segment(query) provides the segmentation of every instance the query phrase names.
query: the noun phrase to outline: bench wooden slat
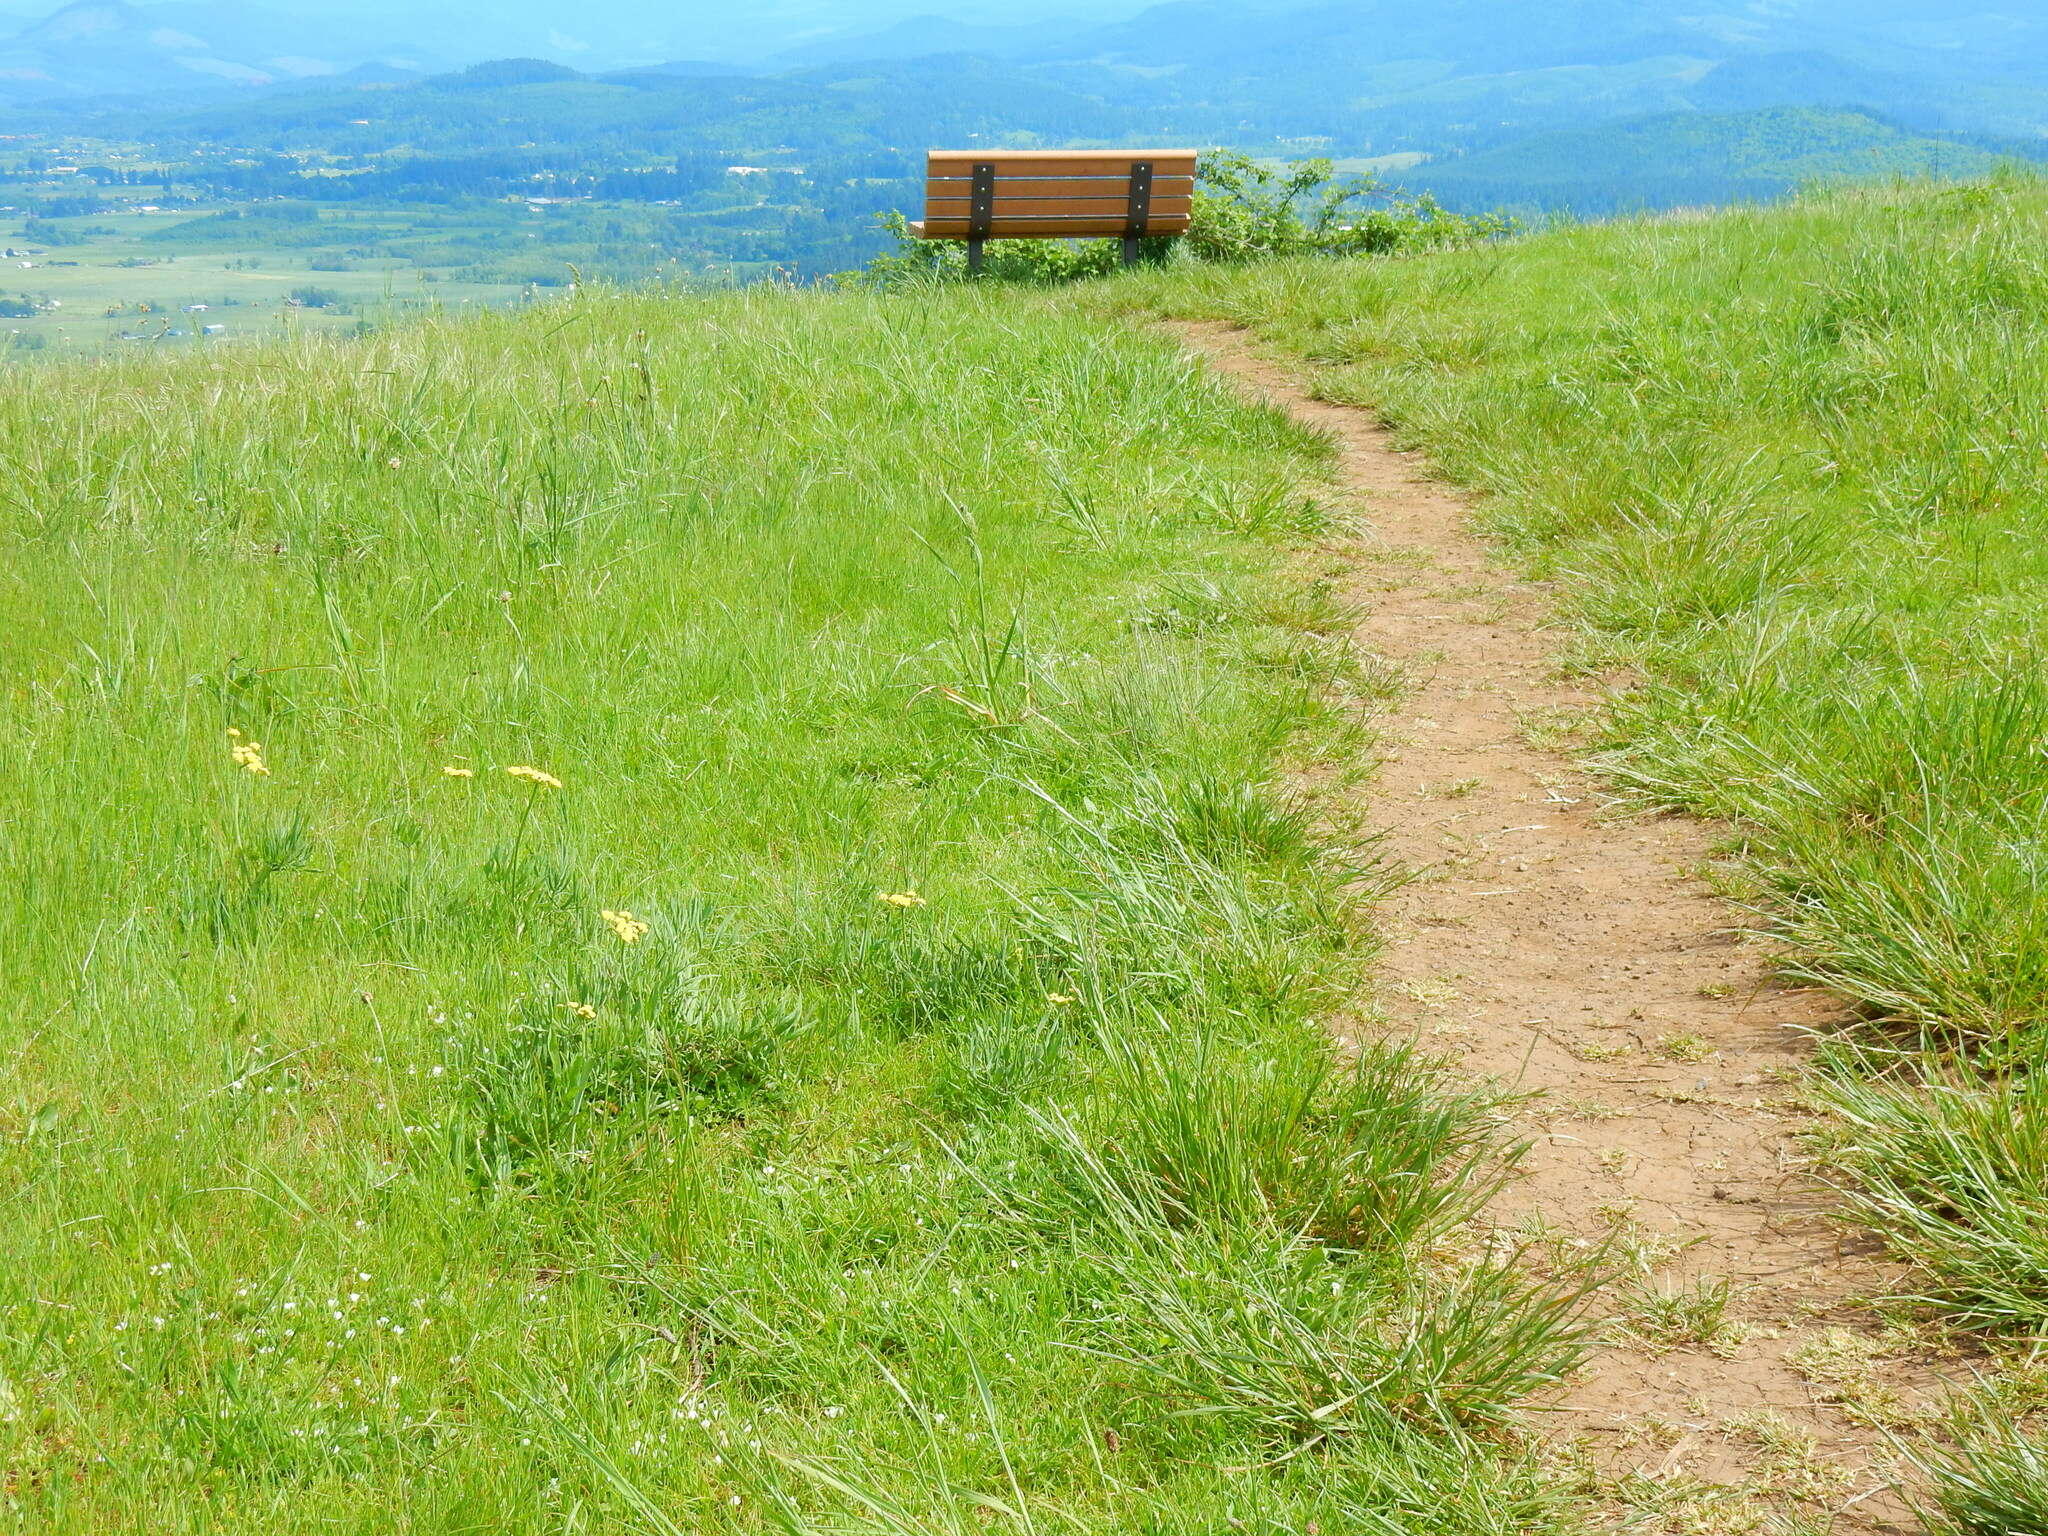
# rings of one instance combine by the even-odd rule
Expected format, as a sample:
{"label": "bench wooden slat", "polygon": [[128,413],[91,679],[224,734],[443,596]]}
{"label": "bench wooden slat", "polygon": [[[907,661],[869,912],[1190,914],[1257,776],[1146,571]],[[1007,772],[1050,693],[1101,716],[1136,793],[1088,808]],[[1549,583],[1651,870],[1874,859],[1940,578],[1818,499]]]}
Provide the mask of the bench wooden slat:
{"label": "bench wooden slat", "polygon": [[1170,158],[1196,159],[1201,151],[1195,148],[1155,147],[1140,146],[1133,148],[1019,149],[927,149],[928,159],[970,162],[1026,158],[1044,159],[1070,162],[1083,159],[1160,160]]}
{"label": "bench wooden slat", "polygon": [[1155,176],[1193,176],[1197,167],[1198,151],[1037,151],[1023,152],[983,151],[931,151],[928,157],[928,177],[971,177],[975,164],[990,163],[997,165],[999,177],[1026,176],[1044,177],[1117,176],[1128,178],[1132,164],[1143,161],[1153,164]]}
{"label": "bench wooden slat", "polygon": [[[999,202],[1010,197],[1046,198],[1050,197],[1127,198],[1130,179],[1127,173],[1112,177],[1065,178],[1012,177],[999,172],[995,184]],[[926,194],[929,199],[967,198],[972,184],[972,177],[928,179]],[[1188,197],[1193,193],[1194,179],[1188,176],[1155,176],[1152,184],[1154,201],[1164,197]]]}
{"label": "bench wooden slat", "polygon": [[[993,204],[993,218],[999,222],[1018,217],[1070,215],[1076,216],[1127,217],[1129,196],[1073,198],[1010,198],[999,193]],[[967,217],[970,210],[970,199],[963,197],[934,197],[927,200],[927,215],[935,217]],[[1187,217],[1192,209],[1191,197],[1152,198],[1149,217],[1153,222],[1165,217]]]}
{"label": "bench wooden slat", "polygon": [[[1123,235],[1126,231],[1125,217],[1080,216],[1067,218],[1049,217],[1005,218],[992,232],[994,238],[1079,238]],[[916,237],[928,239],[963,239],[970,234],[969,220],[961,218],[931,218],[910,227]],[[1185,233],[1190,221],[1186,214],[1148,220],[1147,233],[1151,235],[1175,235]]]}

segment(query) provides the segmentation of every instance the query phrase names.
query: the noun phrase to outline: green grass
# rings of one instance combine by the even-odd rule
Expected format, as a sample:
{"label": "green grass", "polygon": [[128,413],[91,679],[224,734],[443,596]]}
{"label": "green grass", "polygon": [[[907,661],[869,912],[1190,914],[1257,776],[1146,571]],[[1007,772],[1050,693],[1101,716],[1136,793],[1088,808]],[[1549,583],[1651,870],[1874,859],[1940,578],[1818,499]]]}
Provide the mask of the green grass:
{"label": "green grass", "polygon": [[2038,1435],[2000,1417],[1981,1419],[1966,1416],[1957,1426],[1957,1445],[1931,1459],[1925,1468],[1934,1478],[1935,1495],[1925,1513],[1928,1529],[1935,1536],[2030,1536],[2048,1530],[2048,1448]]}
{"label": "green grass", "polygon": [[1343,620],[1287,569],[1286,547],[1318,532],[1323,444],[1215,383],[1170,348],[1033,296],[990,290],[889,298],[758,292],[706,300],[591,293],[526,314],[404,326],[366,340],[49,369],[2,401],[1,934],[12,1023],[0,1076],[0,1504],[23,1529],[129,1531],[1543,1531],[1571,1513],[1517,1445],[1516,1404],[1570,1367],[1580,1345],[1570,1291],[1468,1250],[1467,1219],[1505,1167],[1491,1111],[1394,1045],[1340,1065],[1318,1023],[1369,953],[1342,866],[1276,784],[1289,756],[1355,752],[1321,636]]}
{"label": "green grass", "polygon": [[[1573,228],[1485,248],[1389,264],[1165,272],[1098,298],[1095,308],[1234,320],[1303,364],[1325,397],[1375,406],[1452,478],[1485,492],[1481,519],[1518,563],[1552,582],[1579,631],[1573,660],[1589,672],[1632,667],[1640,681],[1613,701],[1600,762],[1643,801],[1730,819],[1740,833],[1755,900],[1790,942],[1790,969],[1858,1003],[1863,1021],[1823,1057],[1822,1095],[1837,1109],[1825,1146],[1854,1210],[1920,1267],[1915,1292],[1963,1324],[2029,1340],[2048,1328],[2048,1122],[2038,1094],[2048,1030],[2048,656],[2048,269],[2041,250],[2048,184],[2017,174],[1959,188],[1909,184],[1814,194],[1789,207]],[[2023,1502],[2042,1508],[2037,1449],[1974,1439],[1943,1481],[1956,1530],[2040,1529],[1981,1514],[1964,1476],[2028,1483]]]}

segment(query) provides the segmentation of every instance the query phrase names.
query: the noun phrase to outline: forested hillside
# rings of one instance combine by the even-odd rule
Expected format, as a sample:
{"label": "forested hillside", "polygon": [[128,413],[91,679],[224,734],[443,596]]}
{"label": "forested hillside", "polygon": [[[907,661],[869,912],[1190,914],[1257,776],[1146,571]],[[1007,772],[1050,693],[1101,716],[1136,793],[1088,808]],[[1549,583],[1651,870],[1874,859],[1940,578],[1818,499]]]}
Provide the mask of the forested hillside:
{"label": "forested hillside", "polygon": [[1772,201],[1809,185],[1900,177],[1961,178],[1988,174],[2002,163],[2023,158],[2027,148],[1919,136],[1860,112],[1775,108],[1736,114],[1686,113],[1627,120],[1598,127],[1547,133],[1454,160],[1435,162],[1401,173],[1402,182],[1430,191],[1451,207],[1512,209],[1537,219],[1550,212],[1597,216],[1658,208]]}

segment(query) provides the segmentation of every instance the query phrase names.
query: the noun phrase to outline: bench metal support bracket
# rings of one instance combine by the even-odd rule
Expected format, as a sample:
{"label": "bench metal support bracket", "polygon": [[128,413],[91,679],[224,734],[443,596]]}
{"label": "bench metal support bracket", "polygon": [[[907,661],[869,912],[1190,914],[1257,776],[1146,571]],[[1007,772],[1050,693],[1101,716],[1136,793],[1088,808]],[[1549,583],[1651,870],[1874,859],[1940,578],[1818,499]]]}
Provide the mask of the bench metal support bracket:
{"label": "bench metal support bracket", "polygon": [[1147,232],[1154,171],[1154,163],[1140,160],[1131,166],[1126,226],[1122,241],[1122,259],[1125,266],[1134,265],[1139,258],[1140,242]]}
{"label": "bench metal support bracket", "polygon": [[967,254],[970,275],[979,275],[983,266],[985,245],[993,223],[996,186],[996,165],[992,162],[980,162],[973,165],[968,223]]}

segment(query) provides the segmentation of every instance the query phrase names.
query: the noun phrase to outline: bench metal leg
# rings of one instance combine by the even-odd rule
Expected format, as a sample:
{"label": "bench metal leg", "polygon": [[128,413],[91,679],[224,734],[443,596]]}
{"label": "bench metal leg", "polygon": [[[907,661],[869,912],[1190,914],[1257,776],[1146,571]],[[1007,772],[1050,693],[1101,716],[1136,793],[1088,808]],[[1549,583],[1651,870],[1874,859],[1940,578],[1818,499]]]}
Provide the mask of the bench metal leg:
{"label": "bench metal leg", "polygon": [[983,270],[984,247],[994,221],[997,167],[993,161],[977,162],[973,167],[968,224],[967,253],[970,276],[979,276]]}
{"label": "bench metal leg", "polygon": [[1127,268],[1136,265],[1140,258],[1140,240],[1148,232],[1154,167],[1151,161],[1137,161],[1131,166],[1126,224],[1122,242],[1122,263]]}

